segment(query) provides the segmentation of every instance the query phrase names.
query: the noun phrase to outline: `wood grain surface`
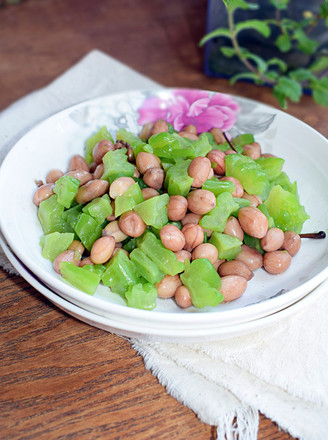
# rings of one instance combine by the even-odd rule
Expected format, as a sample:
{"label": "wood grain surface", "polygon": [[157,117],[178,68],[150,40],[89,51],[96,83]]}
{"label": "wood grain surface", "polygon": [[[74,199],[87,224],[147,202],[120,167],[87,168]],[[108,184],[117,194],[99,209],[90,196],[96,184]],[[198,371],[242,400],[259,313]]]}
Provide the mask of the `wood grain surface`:
{"label": "wood grain surface", "polygon": [[[7,440],[22,439],[144,439],[215,439],[216,428],[201,423],[193,412],[172,398],[144,366],[143,361],[124,339],[89,326],[67,315],[53,305],[21,278],[0,270],[0,318],[1,322],[0,359],[1,394],[0,399],[0,437]],[[25,0],[20,5],[0,7],[0,111],[26,94],[48,84],[94,48],[101,50],[165,86],[192,87],[215,90],[252,98],[277,107],[269,89],[242,83],[231,88],[226,80],[206,77],[203,73],[203,50],[198,47],[198,42],[205,32],[206,14],[206,2],[199,0],[181,0],[173,2],[166,0]],[[328,137],[328,110],[314,105],[307,95],[301,103],[289,105],[288,112],[306,122],[324,135]],[[292,440],[291,436],[279,430],[273,422],[261,416],[258,440]]]}

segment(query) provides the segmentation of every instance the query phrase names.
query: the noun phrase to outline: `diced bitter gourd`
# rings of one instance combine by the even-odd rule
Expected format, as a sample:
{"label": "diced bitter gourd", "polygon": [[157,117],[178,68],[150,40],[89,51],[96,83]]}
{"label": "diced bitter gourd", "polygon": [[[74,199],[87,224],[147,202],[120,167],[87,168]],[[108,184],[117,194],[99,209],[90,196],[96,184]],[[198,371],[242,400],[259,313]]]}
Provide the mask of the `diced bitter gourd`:
{"label": "diced bitter gourd", "polygon": [[126,192],[119,196],[115,200],[115,216],[118,217],[123,213],[133,209],[137,205],[143,202],[144,198],[142,192],[138,183],[135,183],[128,188]]}
{"label": "diced bitter gourd", "polygon": [[54,232],[63,232],[64,226],[63,214],[64,212],[64,206],[58,203],[57,199],[57,195],[52,195],[51,197],[41,202],[38,209],[38,217],[43,230],[44,234],[48,234]]}
{"label": "diced bitter gourd", "polygon": [[267,184],[268,180],[266,174],[262,169],[260,164],[256,163],[252,158],[239,154],[233,154],[225,156],[226,176],[230,176],[235,178],[239,180],[245,191],[249,194],[261,194],[264,190]]}
{"label": "diced bitter gourd", "polygon": [[211,262],[205,258],[199,258],[186,265],[184,273],[180,275],[180,279],[190,292],[192,303],[196,308],[203,308],[207,306],[216,306],[223,301],[223,296],[219,291],[221,284],[221,279]]}
{"label": "diced bitter gourd", "polygon": [[135,265],[138,271],[143,278],[149,282],[154,284],[161,281],[165,274],[158,268],[157,264],[150,259],[141,249],[135,248],[130,254],[130,259]]}
{"label": "diced bitter gourd", "polygon": [[94,242],[102,235],[102,225],[99,223],[92,217],[84,213],[81,213],[75,225],[74,226],[74,230],[77,235],[87,250],[90,251]]}
{"label": "diced bitter gourd", "polygon": [[94,199],[93,200],[83,207],[82,211],[86,214],[90,215],[92,217],[99,223],[103,223],[106,218],[111,215],[113,211],[110,200],[108,194],[104,194],[102,197],[98,197]]}
{"label": "diced bitter gourd", "polygon": [[42,249],[41,253],[44,258],[48,259],[53,262],[58,255],[68,249],[74,239],[74,233],[66,233],[55,232],[45,235],[40,238],[40,245]]}
{"label": "diced bitter gourd", "polygon": [[217,248],[218,252],[218,258],[221,259],[232,260],[236,258],[241,251],[241,245],[244,243],[236,237],[221,233],[213,232],[213,233],[209,241],[212,244]]}
{"label": "diced bitter gourd", "polygon": [[154,285],[150,283],[139,283],[134,285],[130,285],[127,290],[125,296],[127,301],[127,305],[130,307],[136,308],[144,310],[152,310],[156,307],[157,295],[157,291]]}
{"label": "diced bitter gourd", "polygon": [[93,272],[88,269],[81,267],[75,266],[75,264],[71,262],[61,262],[59,265],[60,272],[64,279],[72,285],[78,289],[90,295],[94,294],[98,286],[100,281],[100,277],[95,271]]}
{"label": "diced bitter gourd", "polygon": [[73,201],[74,201],[75,197],[80,185],[80,181],[73,177],[68,175],[64,175],[56,181],[55,185],[53,190],[56,195],[57,193],[57,202],[62,205],[66,208],[70,208]]}
{"label": "diced bitter gourd", "polygon": [[168,222],[167,207],[169,200],[169,195],[165,193],[159,196],[153,197],[149,199],[142,202],[134,207],[134,211],[140,216],[146,225],[156,227],[154,228],[160,229]]}
{"label": "diced bitter gourd", "polygon": [[99,128],[99,129],[96,133],[89,137],[86,141],[85,154],[85,159],[89,166],[93,163],[93,150],[96,144],[101,141],[104,140],[108,140],[114,143],[113,139],[106,126],[103,126]]}
{"label": "diced bitter gourd", "polygon": [[280,228],[284,231],[292,230],[299,234],[301,231],[305,221],[310,218],[306,212],[304,207],[299,202],[297,197],[293,194],[285,190],[281,186],[277,185],[272,188],[266,201],[264,202],[270,215],[273,219],[276,227]]}

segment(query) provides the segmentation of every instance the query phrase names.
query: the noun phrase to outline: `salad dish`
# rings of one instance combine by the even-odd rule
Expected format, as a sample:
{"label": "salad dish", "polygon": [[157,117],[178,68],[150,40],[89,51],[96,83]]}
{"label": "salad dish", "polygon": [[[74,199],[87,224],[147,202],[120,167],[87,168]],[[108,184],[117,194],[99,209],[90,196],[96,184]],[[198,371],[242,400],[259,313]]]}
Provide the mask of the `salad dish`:
{"label": "salad dish", "polygon": [[207,91],[183,89],[165,89],[158,91],[138,91],[104,97],[77,105],[53,116],[36,127],[20,140],[5,159],[0,172],[0,186],[11,189],[2,193],[0,199],[2,233],[12,250],[25,266],[52,291],[81,308],[106,318],[136,325],[146,323],[155,328],[171,325],[181,329],[236,325],[273,314],[296,303],[326,279],[328,274],[328,240],[312,240],[325,237],[328,204],[326,163],[328,159],[327,140],[306,125],[282,112],[249,100]]}

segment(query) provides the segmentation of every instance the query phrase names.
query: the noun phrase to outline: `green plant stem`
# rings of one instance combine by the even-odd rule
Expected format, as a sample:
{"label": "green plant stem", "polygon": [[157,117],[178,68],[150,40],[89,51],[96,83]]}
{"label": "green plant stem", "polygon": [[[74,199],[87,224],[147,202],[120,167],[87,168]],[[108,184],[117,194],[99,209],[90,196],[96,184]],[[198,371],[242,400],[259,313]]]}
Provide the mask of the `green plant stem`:
{"label": "green plant stem", "polygon": [[268,78],[257,70],[243,55],[237,39],[235,29],[233,17],[233,12],[228,9],[227,11],[228,15],[228,21],[229,29],[231,34],[231,38],[232,44],[240,61],[244,64],[246,68],[258,76],[263,82],[268,83],[272,85],[276,84],[276,82]]}

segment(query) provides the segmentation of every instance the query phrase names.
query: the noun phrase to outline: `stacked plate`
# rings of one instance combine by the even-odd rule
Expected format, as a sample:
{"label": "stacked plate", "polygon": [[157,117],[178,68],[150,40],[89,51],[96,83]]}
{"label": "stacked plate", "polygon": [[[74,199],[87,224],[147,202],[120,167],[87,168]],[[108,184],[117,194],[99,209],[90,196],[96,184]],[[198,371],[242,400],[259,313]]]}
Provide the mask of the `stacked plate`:
{"label": "stacked plate", "polygon": [[[188,342],[224,338],[239,335],[268,325],[303,308],[326,287],[323,283],[328,277],[328,240],[303,240],[301,249],[286,272],[278,276],[270,275],[260,268],[249,283],[245,294],[234,302],[200,310],[193,307],[182,311],[173,300],[158,300],[157,308],[150,312],[127,307],[123,299],[103,285],[99,286],[94,296],[90,296],[72,287],[54,272],[50,262],[42,258],[39,240],[43,233],[37,217],[37,209],[32,202],[35,180],[42,179],[51,168],[66,169],[70,157],[75,154],[83,154],[85,140],[103,124],[115,136],[117,129],[124,128],[135,133],[140,131],[142,119],[147,112],[160,113],[156,116],[170,118],[175,111],[177,120],[193,116],[192,123],[205,123],[207,109],[212,108],[225,117],[226,125],[233,117],[233,127],[229,130],[232,136],[244,132],[252,132],[264,151],[285,158],[284,169],[292,180],[297,179],[302,203],[311,217],[302,228],[308,232],[326,229],[328,218],[328,179],[327,174],[328,152],[328,141],[318,133],[298,120],[270,107],[251,101],[205,91],[167,89],[159,91],[140,91],[108,96],[82,103],[53,116],[37,126],[23,137],[9,153],[0,170],[0,180],[1,244],[7,256],[19,273],[33,286],[56,305],[77,318],[90,324],[121,335],[149,339]],[[197,104],[201,104],[196,113],[191,113]]]}

